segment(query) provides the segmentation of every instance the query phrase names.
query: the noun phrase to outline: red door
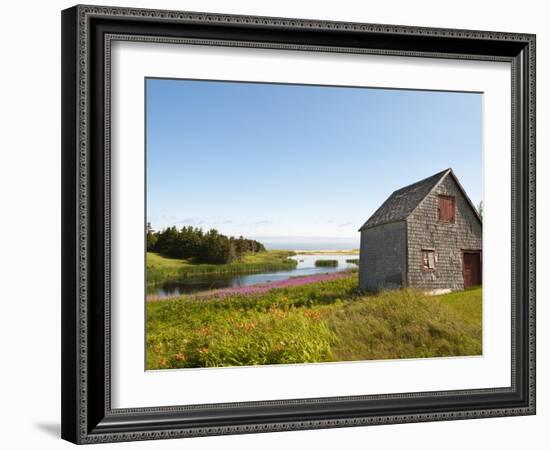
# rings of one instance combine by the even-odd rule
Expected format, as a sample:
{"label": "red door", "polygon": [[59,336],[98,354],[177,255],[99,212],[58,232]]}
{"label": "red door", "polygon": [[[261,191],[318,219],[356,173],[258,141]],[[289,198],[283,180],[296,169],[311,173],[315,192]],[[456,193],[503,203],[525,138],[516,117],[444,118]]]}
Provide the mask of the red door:
{"label": "red door", "polygon": [[479,252],[463,252],[463,264],[464,286],[466,288],[473,286],[481,285],[481,256]]}

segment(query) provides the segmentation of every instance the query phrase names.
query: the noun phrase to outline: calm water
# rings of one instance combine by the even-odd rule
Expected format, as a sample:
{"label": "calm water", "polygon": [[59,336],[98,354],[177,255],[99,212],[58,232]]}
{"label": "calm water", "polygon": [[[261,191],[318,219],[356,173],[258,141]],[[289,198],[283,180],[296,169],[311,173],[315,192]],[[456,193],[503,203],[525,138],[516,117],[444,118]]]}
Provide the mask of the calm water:
{"label": "calm water", "polygon": [[[298,255],[291,257],[297,260],[298,264],[296,268],[292,270],[286,270],[240,275],[227,274],[217,275],[194,276],[183,279],[179,281],[170,281],[153,286],[148,287],[147,293],[156,295],[161,297],[185,294],[206,290],[230,287],[237,287],[284,280],[292,277],[326,273],[332,273],[358,267],[354,263],[346,263],[346,259],[355,259],[360,256],[356,254],[340,255]],[[338,267],[315,267],[315,261],[320,259],[331,260],[338,260]]]}

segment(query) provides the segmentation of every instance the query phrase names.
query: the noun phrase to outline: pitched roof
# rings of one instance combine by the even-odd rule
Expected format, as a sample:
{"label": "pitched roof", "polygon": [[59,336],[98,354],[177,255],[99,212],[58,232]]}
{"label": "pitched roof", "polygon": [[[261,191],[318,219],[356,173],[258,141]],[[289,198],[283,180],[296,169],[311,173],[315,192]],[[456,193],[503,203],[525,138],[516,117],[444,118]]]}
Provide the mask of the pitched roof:
{"label": "pitched roof", "polygon": [[394,191],[388,198],[372,215],[358,231],[387,223],[401,221],[406,219],[420,203],[447,174],[452,173],[450,168],[417,182]]}

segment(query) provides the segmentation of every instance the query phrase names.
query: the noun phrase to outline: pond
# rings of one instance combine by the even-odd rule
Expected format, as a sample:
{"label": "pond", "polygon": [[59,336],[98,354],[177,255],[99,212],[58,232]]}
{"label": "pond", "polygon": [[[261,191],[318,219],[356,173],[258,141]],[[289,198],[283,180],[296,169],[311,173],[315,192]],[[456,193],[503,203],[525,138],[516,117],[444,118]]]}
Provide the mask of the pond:
{"label": "pond", "polygon": [[[358,254],[298,254],[292,257],[298,261],[296,269],[246,274],[218,274],[186,277],[179,280],[171,280],[147,288],[147,294],[161,297],[168,297],[208,290],[230,287],[239,287],[285,280],[294,277],[337,272],[357,268],[357,264],[346,262],[347,260],[360,258]],[[339,264],[335,267],[315,267],[315,260],[337,260]]]}

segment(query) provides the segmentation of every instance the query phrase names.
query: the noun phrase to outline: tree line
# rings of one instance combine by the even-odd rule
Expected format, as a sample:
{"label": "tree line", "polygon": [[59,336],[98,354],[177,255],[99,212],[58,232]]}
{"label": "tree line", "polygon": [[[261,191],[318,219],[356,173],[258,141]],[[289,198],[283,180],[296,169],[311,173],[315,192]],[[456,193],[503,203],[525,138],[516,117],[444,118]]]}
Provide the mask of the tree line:
{"label": "tree line", "polygon": [[198,263],[220,264],[229,263],[238,259],[248,252],[262,252],[266,250],[263,244],[255,240],[246,239],[241,236],[237,238],[225,236],[214,229],[206,231],[190,226],[185,226],[180,229],[174,226],[166,228],[161,231],[154,231],[149,223],[147,223],[147,234],[146,244],[148,252],[156,252],[168,256],[184,259],[192,259]]}

